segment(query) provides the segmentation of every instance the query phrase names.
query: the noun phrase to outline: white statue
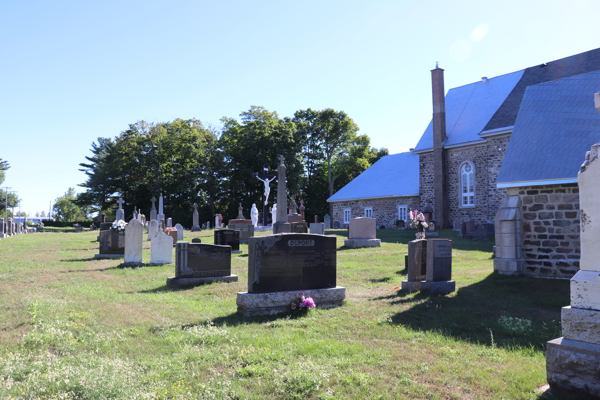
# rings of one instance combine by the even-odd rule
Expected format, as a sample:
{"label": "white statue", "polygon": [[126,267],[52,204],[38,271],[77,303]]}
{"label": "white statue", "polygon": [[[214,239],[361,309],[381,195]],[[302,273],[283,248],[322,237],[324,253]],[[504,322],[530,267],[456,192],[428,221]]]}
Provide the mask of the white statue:
{"label": "white statue", "polygon": [[251,210],[251,215],[252,225],[255,227],[259,226],[258,225],[258,210],[256,206],[253,202]]}
{"label": "white statue", "polygon": [[272,208],[272,224],[275,224],[277,219],[277,204],[274,204]]}
{"label": "white statue", "polygon": [[271,181],[272,181],[277,178],[275,177],[268,179],[269,178],[261,179],[260,177],[256,176],[257,179],[261,180],[264,184],[265,187],[264,192],[264,198],[265,196],[264,204],[267,205],[268,203],[268,198],[270,193],[270,189],[269,185]]}

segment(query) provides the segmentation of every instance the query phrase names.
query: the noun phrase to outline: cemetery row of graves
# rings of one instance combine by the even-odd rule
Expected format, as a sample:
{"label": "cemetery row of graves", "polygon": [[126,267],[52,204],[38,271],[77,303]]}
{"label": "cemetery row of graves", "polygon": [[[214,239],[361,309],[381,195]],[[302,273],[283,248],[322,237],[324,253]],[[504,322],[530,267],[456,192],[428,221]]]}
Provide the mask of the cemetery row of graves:
{"label": "cemetery row of graves", "polygon": [[[220,215],[215,218],[215,229],[202,229],[195,208],[191,230],[165,216],[161,196],[158,211],[153,204],[149,222],[137,211],[127,223],[120,200],[115,222],[101,224],[99,231],[22,235],[0,242],[0,299],[6,317],[0,327],[0,397],[17,399],[46,398],[76,399],[137,398],[142,399],[229,398],[316,399],[368,398],[433,399],[559,399],[544,390],[547,386],[546,342],[561,336],[561,307],[569,304],[569,281],[493,274],[493,241],[473,241],[455,231],[427,229],[423,215],[413,215],[417,229],[377,230],[373,218],[352,218],[348,230],[332,229],[317,221],[309,225],[295,208],[288,208],[285,185],[279,185],[274,223],[270,227],[258,226],[255,210],[247,220],[240,205],[238,219],[229,220],[227,230]],[[279,182],[285,182],[285,168],[281,159]]]}

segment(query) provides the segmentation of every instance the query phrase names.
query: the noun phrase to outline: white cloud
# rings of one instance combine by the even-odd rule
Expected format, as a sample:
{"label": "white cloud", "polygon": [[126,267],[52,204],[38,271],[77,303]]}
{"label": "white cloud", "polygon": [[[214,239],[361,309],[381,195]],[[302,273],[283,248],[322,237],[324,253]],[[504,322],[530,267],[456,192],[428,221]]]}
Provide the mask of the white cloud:
{"label": "white cloud", "polygon": [[487,24],[479,24],[472,30],[469,36],[471,41],[473,42],[477,42],[481,40],[487,35],[489,28]]}

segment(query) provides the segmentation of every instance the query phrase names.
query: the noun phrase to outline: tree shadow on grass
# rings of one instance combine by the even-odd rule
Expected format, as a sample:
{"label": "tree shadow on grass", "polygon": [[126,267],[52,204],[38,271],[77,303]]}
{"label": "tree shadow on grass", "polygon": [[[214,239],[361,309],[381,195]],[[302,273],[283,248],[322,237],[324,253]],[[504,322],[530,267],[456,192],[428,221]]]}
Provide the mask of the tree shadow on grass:
{"label": "tree shadow on grass", "polygon": [[500,347],[532,347],[544,351],[547,341],[561,336],[560,323],[561,308],[570,302],[568,280],[554,280],[525,277],[505,276],[493,273],[483,280],[472,285],[459,288],[456,296],[432,296],[422,293],[411,296],[406,291],[398,291],[396,295],[375,298],[371,301],[388,301],[391,306],[411,307],[392,316],[391,323],[405,326],[415,330],[438,332],[457,339],[479,344],[483,343]]}
{"label": "tree shadow on grass", "polygon": [[164,293],[171,292],[186,291],[196,288],[193,286],[181,287],[173,288],[166,285],[164,285],[151,289],[143,290],[135,292],[127,292],[130,294],[139,293],[143,294]]}

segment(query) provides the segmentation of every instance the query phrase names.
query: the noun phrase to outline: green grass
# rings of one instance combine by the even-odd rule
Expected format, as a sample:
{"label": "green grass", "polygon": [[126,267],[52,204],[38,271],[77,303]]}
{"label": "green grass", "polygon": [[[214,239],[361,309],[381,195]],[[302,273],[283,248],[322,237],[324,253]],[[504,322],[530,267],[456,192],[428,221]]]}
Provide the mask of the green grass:
{"label": "green grass", "polygon": [[[569,281],[500,276],[492,273],[492,242],[478,243],[463,240],[450,231],[442,231],[442,235],[453,238],[453,278],[457,283],[457,292],[447,296],[431,297],[397,290],[405,276],[403,271],[407,242],[415,238],[412,231],[379,230],[377,234],[382,241],[381,248],[343,249],[345,230],[332,230],[338,237],[337,284],[348,289],[344,306],[328,310],[313,310],[305,316],[280,316],[244,318],[236,314],[235,293],[247,290],[247,246],[242,245],[243,254],[232,256],[232,272],[240,277],[238,283],[206,285],[182,291],[166,288],[166,278],[174,275],[174,265],[120,268],[120,260],[95,260],[97,232],[22,235],[0,240],[0,397],[4,399],[450,399],[554,399],[538,390],[546,381],[544,350],[546,341],[560,336],[560,307],[569,304]],[[186,233],[186,240],[200,236],[203,243],[212,243],[212,231]],[[149,241],[144,254],[149,258]]]}

